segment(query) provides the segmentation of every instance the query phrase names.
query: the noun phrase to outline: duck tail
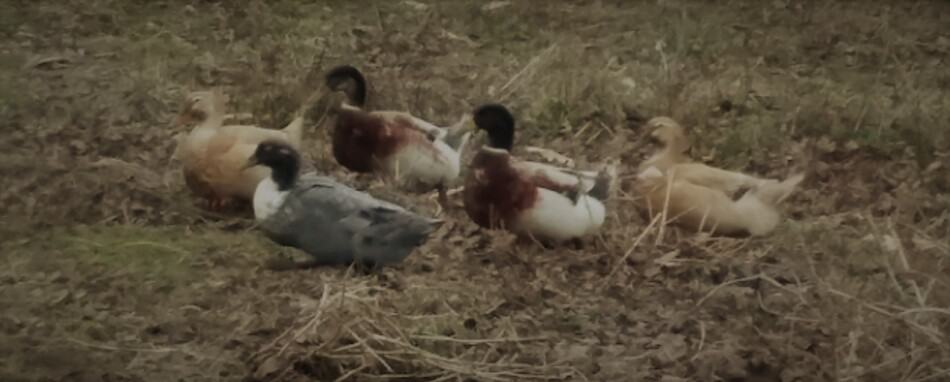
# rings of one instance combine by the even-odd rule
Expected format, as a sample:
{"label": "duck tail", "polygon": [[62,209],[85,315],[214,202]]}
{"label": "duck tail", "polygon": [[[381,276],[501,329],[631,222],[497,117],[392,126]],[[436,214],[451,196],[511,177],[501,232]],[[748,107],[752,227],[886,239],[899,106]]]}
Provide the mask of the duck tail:
{"label": "duck tail", "polygon": [[613,162],[607,164],[602,170],[598,172],[594,185],[588,193],[590,196],[602,201],[604,201],[609,198],[618,175],[618,164]]}
{"label": "duck tail", "polygon": [[790,196],[795,190],[798,185],[803,181],[805,177],[803,173],[799,173],[788,178],[781,182],[772,180],[764,182],[752,191],[760,200],[770,205],[778,205]]}
{"label": "duck tail", "polygon": [[777,209],[771,204],[764,201],[756,194],[752,192],[748,192],[735,202],[735,207],[739,215],[744,222],[745,228],[751,236],[760,236],[772,231],[779,224],[781,216]]}
{"label": "duck tail", "polygon": [[457,123],[447,128],[447,133],[444,139],[445,143],[458,152],[462,152],[466,146],[472,135],[471,129],[466,126],[469,117],[467,115],[463,115]]}
{"label": "duck tail", "polygon": [[343,91],[342,86],[348,81],[352,81],[353,87],[352,92],[346,92],[349,99],[349,103],[353,105],[361,108],[365,106],[367,98],[367,83],[364,75],[355,67],[348,65],[340,65],[330,70],[326,75],[326,86],[334,91]]}
{"label": "duck tail", "polygon": [[413,250],[426,242],[431,234],[442,225],[442,220],[428,218],[406,211],[401,211],[385,208],[375,208],[362,212],[371,223],[357,232],[353,239],[355,258],[357,262],[374,264],[379,267],[400,262],[407,257]]}

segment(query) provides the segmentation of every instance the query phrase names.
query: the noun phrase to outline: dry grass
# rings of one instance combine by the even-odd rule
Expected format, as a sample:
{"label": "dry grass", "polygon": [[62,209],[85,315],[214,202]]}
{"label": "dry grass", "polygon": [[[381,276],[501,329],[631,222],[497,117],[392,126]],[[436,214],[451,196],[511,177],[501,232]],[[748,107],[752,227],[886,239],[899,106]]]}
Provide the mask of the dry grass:
{"label": "dry grass", "polygon": [[[950,126],[948,4],[936,0],[875,5],[831,1],[730,1],[711,6],[697,2],[567,2],[542,7],[532,2],[268,2],[96,1],[0,3],[0,99],[0,166],[7,182],[0,192],[3,237],[0,306],[9,307],[0,320],[0,380],[511,380],[936,381],[950,378],[948,265],[950,228]],[[809,179],[786,206],[790,220],[767,238],[740,240],[695,236],[639,218],[627,187],[613,200],[608,229],[579,250],[516,245],[508,235],[479,231],[458,211],[424,249],[400,266],[369,277],[332,269],[280,273],[263,270],[260,263],[280,250],[260,238],[248,220],[201,214],[183,189],[170,122],[187,90],[218,85],[233,95],[233,111],[251,113],[250,122],[280,127],[319,90],[319,72],[338,63],[355,63],[370,75],[374,107],[403,109],[445,125],[484,101],[505,101],[518,115],[520,144],[553,148],[583,163],[621,157],[627,178],[649,148],[638,123],[646,116],[670,114],[688,125],[696,156],[709,163],[777,177],[805,168]],[[349,180],[328,155],[320,103],[312,106],[308,156],[317,170]],[[421,211],[435,208],[425,197],[399,196]]]}

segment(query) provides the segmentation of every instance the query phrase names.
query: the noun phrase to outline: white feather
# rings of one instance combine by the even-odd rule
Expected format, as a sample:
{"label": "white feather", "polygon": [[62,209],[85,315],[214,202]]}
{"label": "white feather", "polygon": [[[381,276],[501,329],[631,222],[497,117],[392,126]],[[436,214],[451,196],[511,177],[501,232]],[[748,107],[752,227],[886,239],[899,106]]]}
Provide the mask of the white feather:
{"label": "white feather", "polygon": [[278,211],[283,204],[290,191],[279,191],[277,185],[269,176],[259,183],[255,191],[253,201],[253,207],[256,220],[262,220],[266,219]]}
{"label": "white feather", "polygon": [[765,203],[752,192],[747,192],[739,200],[734,203],[735,215],[743,218],[745,226],[751,235],[756,236],[762,236],[772,231],[781,222],[781,215],[777,209],[773,206]]}
{"label": "white feather", "polygon": [[516,220],[514,230],[524,234],[532,235],[540,239],[562,241],[583,236],[594,233],[603,225],[606,215],[605,207],[602,202],[592,197],[585,195],[580,196],[576,204],[564,195],[547,189],[539,188],[538,199],[533,207],[521,213]]}
{"label": "white feather", "polygon": [[414,123],[415,127],[426,132],[426,133],[435,135],[436,141],[442,141],[447,134],[447,130],[444,128],[435,125],[429,122],[416,117],[410,115],[411,121]]}
{"label": "white feather", "polygon": [[447,184],[458,176],[460,172],[460,153],[454,150],[444,142],[439,139],[431,143],[434,151],[430,148],[413,145],[408,145],[403,149],[398,151],[389,162],[389,173],[393,175],[399,183],[405,186],[412,186],[416,185],[426,188],[430,188],[439,185]]}
{"label": "white feather", "polygon": [[575,170],[562,168],[543,163],[527,161],[512,162],[512,166],[522,173],[535,175],[540,174],[545,178],[557,184],[569,187],[577,187],[579,181],[583,186],[583,191],[590,191],[595,185],[596,179],[598,172]]}

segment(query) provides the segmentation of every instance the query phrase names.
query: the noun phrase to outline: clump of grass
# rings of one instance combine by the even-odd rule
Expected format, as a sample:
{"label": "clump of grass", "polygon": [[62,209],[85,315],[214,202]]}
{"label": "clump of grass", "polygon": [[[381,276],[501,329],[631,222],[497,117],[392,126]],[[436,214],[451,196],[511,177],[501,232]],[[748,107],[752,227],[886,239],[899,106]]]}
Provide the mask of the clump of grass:
{"label": "clump of grass", "polygon": [[[281,380],[287,378],[295,371],[322,380],[340,380],[383,377],[388,378],[423,377],[430,379],[455,379],[476,378],[482,380],[547,380],[568,378],[577,374],[572,368],[562,365],[538,363],[528,355],[504,355],[521,344],[542,343],[555,339],[551,338],[499,334],[486,338],[458,325],[466,315],[476,315],[474,308],[488,303],[469,291],[466,286],[445,284],[439,294],[461,295],[466,301],[456,301],[455,305],[465,311],[456,311],[428,291],[418,289],[407,291],[419,299],[408,299],[419,303],[405,306],[395,315],[379,304],[392,292],[374,287],[365,280],[341,280],[336,285],[326,284],[319,298],[300,314],[298,319],[271,342],[252,355],[251,360],[256,366],[255,377]],[[313,343],[317,346],[300,346]]]}
{"label": "clump of grass", "polygon": [[252,234],[238,234],[221,232],[217,230],[203,230],[199,232],[190,232],[182,227],[144,227],[128,225],[98,226],[78,226],[65,229],[59,229],[28,239],[27,245],[33,252],[42,249],[53,251],[64,258],[82,263],[98,264],[110,271],[127,272],[146,279],[184,281],[200,277],[194,265],[204,261],[201,257],[211,251],[234,251],[235,263],[241,263],[274,249],[264,239]]}

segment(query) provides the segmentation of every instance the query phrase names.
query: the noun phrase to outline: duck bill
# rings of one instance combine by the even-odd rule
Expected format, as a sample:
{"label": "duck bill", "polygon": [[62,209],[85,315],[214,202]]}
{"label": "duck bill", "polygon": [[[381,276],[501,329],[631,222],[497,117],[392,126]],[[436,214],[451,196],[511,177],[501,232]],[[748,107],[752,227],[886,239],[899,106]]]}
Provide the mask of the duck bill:
{"label": "duck bill", "polygon": [[242,171],[258,165],[260,164],[260,163],[256,155],[255,155],[251,157],[250,157],[243,167],[241,169]]}
{"label": "duck bill", "polygon": [[198,120],[198,116],[196,112],[185,105],[175,119],[175,126],[186,126],[190,125],[194,123]]}
{"label": "duck bill", "polygon": [[181,126],[189,124],[192,120],[188,112],[183,112],[176,117],[175,122],[174,121],[175,126]]}

